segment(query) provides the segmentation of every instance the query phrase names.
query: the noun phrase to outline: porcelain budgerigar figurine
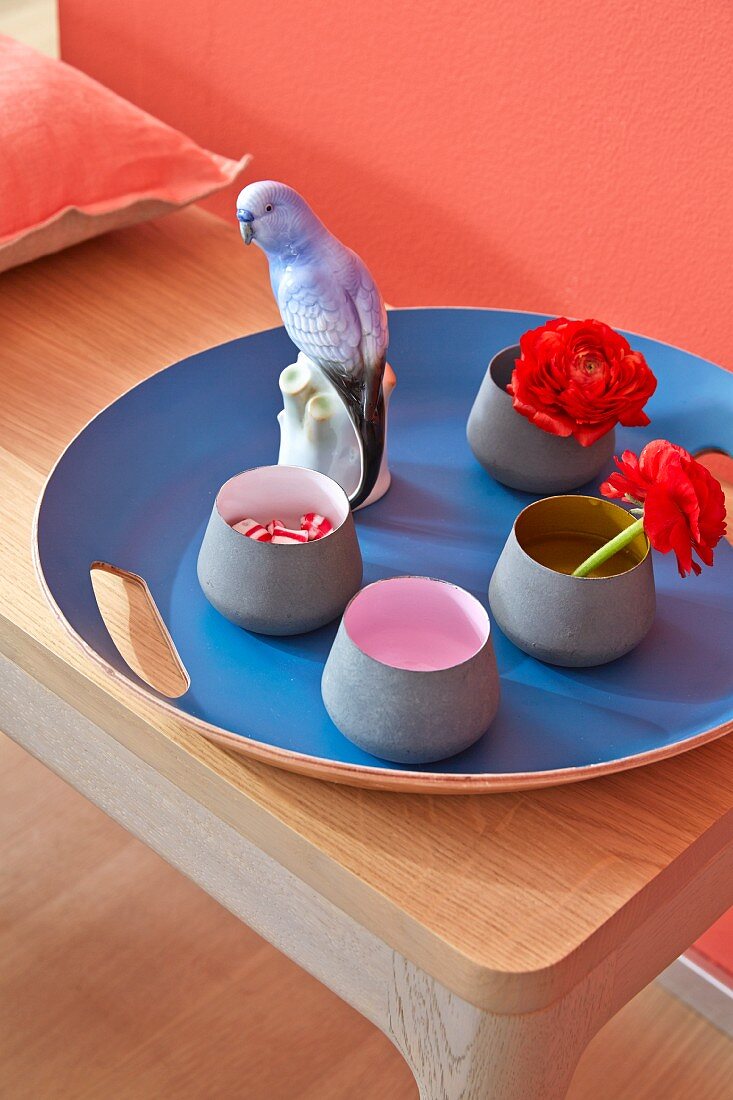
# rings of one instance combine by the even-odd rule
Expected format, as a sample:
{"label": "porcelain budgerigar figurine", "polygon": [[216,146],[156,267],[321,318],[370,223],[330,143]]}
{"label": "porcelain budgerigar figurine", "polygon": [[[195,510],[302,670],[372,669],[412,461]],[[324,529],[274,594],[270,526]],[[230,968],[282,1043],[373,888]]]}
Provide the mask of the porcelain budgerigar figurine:
{"label": "porcelain budgerigar figurine", "polygon": [[381,295],[362,259],[335,238],[296,191],[276,181],[260,181],[246,186],[237,198],[237,216],[245,245],[254,241],[267,255],[272,288],[287,332],[295,344],[323,373],[343,399],[355,428],[361,454],[361,478],[350,499],[353,509],[365,502],[372,492],[379,477],[384,447],[386,411],[383,384],[388,342],[387,316]]}

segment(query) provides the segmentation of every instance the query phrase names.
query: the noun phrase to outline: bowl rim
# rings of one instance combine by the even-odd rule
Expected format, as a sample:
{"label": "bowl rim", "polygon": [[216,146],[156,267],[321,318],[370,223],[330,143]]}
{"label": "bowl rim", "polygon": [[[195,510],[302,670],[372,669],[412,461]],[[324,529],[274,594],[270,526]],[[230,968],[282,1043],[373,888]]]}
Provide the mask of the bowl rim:
{"label": "bowl rim", "polygon": [[[378,579],[362,586],[348,602],[342,614],[340,626],[351,645],[368,661],[378,666],[406,676],[422,677],[451,672],[466,665],[477,657],[492,643],[491,621],[489,613],[480,600],[465,588],[445,579],[417,574],[404,573]],[[456,663],[435,669],[414,669],[404,668],[379,659],[366,652],[350,633],[346,621],[349,610],[354,602],[360,598],[367,590],[399,580],[422,580],[452,588],[468,598],[479,608],[482,615],[482,626],[485,620],[485,636],[481,644],[471,655]]]}
{"label": "bowl rim", "polygon": [[496,351],[488,362],[487,372],[491,381],[496,389],[510,401],[512,401],[512,396],[508,392],[506,388],[501,386],[495,377],[494,372],[495,365],[499,357],[510,351],[517,351],[517,359],[521,353],[520,344],[517,342],[506,346]]}
{"label": "bowl rim", "polygon": [[[343,528],[353,514],[348,496],[340,484],[333,478],[326,474],[308,467],[297,466],[289,464],[271,463],[243,469],[232,475],[223,482],[216,491],[213,505],[213,509],[218,518],[238,538],[246,539],[247,543],[265,548],[275,546],[281,551],[291,551],[324,543]],[[296,471],[322,479],[337,490],[345,502],[346,509],[342,519],[333,525],[333,529],[321,538],[291,545],[285,544],[274,544],[270,541],[261,541],[248,538],[240,532],[235,531],[233,526],[224,518],[219,507],[219,498],[224,489],[233,481],[245,474],[261,472],[274,469]]]}
{"label": "bowl rim", "polygon": [[565,493],[541,497],[527,505],[517,514],[508,537],[512,537],[522,556],[535,567],[556,577],[565,577],[569,582],[590,581],[595,583],[604,582],[612,582],[631,575],[651,561],[651,544],[646,532],[642,532],[646,546],[643,556],[630,568],[607,577],[596,577],[590,576],[576,577],[551,568],[538,561],[529,554],[522,544],[517,534],[517,525],[522,518],[529,510],[555,500],[568,499],[589,501],[595,504],[601,503],[610,508],[614,509],[627,517],[631,514],[625,509],[615,502],[602,497],[591,496],[587,494]]}

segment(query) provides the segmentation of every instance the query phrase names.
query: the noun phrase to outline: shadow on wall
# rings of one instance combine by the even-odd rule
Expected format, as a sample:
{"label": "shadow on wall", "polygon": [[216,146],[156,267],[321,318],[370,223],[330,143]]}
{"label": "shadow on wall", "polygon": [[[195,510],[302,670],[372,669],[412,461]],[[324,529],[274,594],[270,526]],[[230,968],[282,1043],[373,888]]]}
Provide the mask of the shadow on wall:
{"label": "shadow on wall", "polygon": [[[509,307],[513,304],[505,288],[521,286],[527,298],[541,312],[553,312],[552,300],[558,296],[547,292],[532,272],[530,264],[517,255],[501,254],[497,241],[492,241],[489,227],[452,204],[442,205],[423,192],[413,192],[385,173],[380,173],[371,163],[361,164],[329,146],[287,131],[249,111],[242,125],[243,133],[266,133],[277,147],[287,148],[293,167],[289,172],[285,164],[264,170],[271,157],[255,154],[244,180],[267,178],[284,179],[303,193],[330,230],[364,258],[388,301],[396,305],[433,304],[488,304]],[[301,167],[314,160],[327,165],[333,179],[359,181],[354,186],[339,190],[336,206],[330,205],[332,197],[321,184],[316,188]],[[237,188],[223,192],[202,204],[221,216],[232,220]],[[456,280],[445,266],[449,259],[455,264],[457,257],[467,257],[461,269],[461,281],[474,284],[474,293],[451,289]]]}

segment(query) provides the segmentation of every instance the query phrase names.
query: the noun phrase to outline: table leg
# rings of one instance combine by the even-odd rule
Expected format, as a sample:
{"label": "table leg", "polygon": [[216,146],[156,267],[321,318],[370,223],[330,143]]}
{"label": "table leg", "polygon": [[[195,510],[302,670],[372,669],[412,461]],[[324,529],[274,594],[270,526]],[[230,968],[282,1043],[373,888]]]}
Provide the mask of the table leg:
{"label": "table leg", "polygon": [[404,1056],[416,1078],[421,1100],[561,1100],[567,1093],[574,1070],[595,1029],[596,1013],[588,1003],[588,993],[573,993],[541,1011],[519,1015],[495,1015],[468,1004],[401,957],[395,956],[394,981],[390,994],[387,1033]]}

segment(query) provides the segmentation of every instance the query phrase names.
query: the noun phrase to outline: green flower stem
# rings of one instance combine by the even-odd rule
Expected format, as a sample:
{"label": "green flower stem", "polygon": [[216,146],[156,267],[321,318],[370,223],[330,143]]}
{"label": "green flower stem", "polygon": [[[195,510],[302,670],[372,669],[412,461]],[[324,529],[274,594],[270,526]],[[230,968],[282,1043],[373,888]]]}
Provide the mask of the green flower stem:
{"label": "green flower stem", "polygon": [[595,569],[624,548],[632,542],[636,536],[643,532],[644,528],[643,517],[642,517],[623,530],[617,535],[587,558],[573,573],[572,577],[585,577]]}

